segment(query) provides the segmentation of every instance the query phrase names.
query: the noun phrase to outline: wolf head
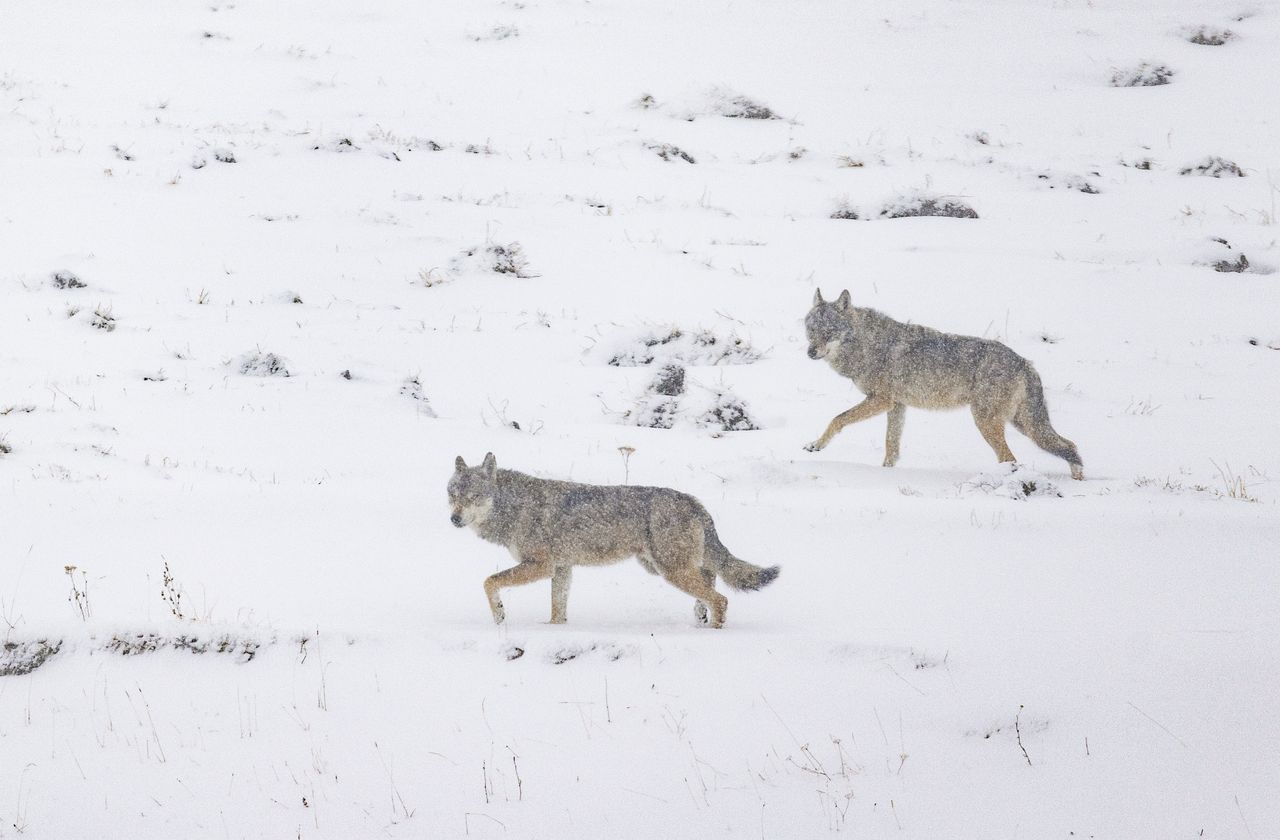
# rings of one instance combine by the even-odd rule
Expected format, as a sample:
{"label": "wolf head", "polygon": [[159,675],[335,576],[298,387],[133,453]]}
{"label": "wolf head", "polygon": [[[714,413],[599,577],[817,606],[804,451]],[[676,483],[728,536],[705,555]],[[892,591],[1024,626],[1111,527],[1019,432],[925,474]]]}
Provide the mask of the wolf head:
{"label": "wolf head", "polygon": [[476,526],[486,520],[492,511],[496,489],[497,467],[495,456],[491,452],[486,454],[480,466],[469,468],[460,455],[455,459],[455,471],[448,484],[447,491],[451,514],[450,520],[455,527]]}
{"label": "wolf head", "polygon": [[805,327],[809,343],[808,356],[812,359],[824,359],[838,346],[849,325],[847,314],[851,307],[851,299],[848,290],[844,290],[834,302],[823,301],[820,289],[815,292],[812,308],[805,318]]}

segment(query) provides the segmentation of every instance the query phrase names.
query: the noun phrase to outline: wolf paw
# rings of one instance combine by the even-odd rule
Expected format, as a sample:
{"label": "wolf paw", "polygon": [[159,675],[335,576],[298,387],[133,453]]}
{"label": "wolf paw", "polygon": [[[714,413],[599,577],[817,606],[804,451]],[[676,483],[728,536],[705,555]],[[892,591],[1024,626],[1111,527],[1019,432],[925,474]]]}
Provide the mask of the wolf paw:
{"label": "wolf paw", "polygon": [[500,604],[492,608],[492,613],[495,624],[500,625],[505,621],[505,608]]}
{"label": "wolf paw", "polygon": [[694,607],[694,613],[697,623],[706,625],[708,622],[708,613],[707,606],[701,601],[696,601]]}
{"label": "wolf paw", "polygon": [[823,450],[823,445],[818,441],[814,441],[804,446],[803,449],[808,452],[817,452]]}

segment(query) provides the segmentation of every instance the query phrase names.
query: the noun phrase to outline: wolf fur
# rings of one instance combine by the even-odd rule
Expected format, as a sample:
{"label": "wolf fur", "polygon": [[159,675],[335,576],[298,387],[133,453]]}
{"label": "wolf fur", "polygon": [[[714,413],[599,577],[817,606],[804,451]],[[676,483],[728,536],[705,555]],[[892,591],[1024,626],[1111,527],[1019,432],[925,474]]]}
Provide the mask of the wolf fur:
{"label": "wolf fur", "polygon": [[779,575],[779,566],[761,568],[737,558],[721,543],[710,515],[695,497],[667,488],[631,486],[601,486],[542,479],[512,470],[498,469],[494,455],[489,452],[478,467],[468,467],[460,455],[447,488],[452,522],[457,527],[470,527],[483,539],[507,547],[518,564],[488,577],[483,585],[496,623],[501,624],[506,616],[499,592],[504,588],[552,578],[551,623],[565,623],[572,568],[576,565],[607,565],[634,556],[648,570],[695,598],[696,620],[716,628],[722,627],[728,600],[713,588],[717,575],[735,590],[755,590],[767,585]]}
{"label": "wolf fur", "polygon": [[833,302],[824,301],[819,289],[805,321],[809,358],[826,360],[837,373],[852,380],[865,395],[864,401],[835,417],[820,437],[805,447],[809,451],[821,451],[837,433],[849,424],[888,412],[884,466],[891,467],[898,460],[906,408],[946,409],[968,405],[979,430],[1001,463],[1015,461],[1005,439],[1005,424],[1010,423],[1042,449],[1068,462],[1073,479],[1083,479],[1083,464],[1074,443],[1058,434],[1051,424],[1040,379],[1030,362],[997,341],[945,333],[923,326],[899,322],[873,309],[853,307],[847,289]]}

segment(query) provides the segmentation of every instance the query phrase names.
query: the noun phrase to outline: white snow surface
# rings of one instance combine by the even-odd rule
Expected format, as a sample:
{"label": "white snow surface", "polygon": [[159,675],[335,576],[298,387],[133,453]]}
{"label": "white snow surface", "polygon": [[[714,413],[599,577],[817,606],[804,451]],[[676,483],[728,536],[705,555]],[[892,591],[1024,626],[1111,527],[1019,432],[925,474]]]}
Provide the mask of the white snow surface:
{"label": "white snow surface", "polygon": [[[0,676],[0,837],[791,838],[1271,838],[1280,836],[1280,577],[1276,477],[1280,477],[1277,233],[1280,131],[1273,102],[1280,15],[1274,3],[955,0],[322,2],[5,0],[0,14],[0,443],[0,669],[57,650],[32,671]],[[558,479],[672,486],[700,497],[735,554],[783,573],[762,592],[731,593],[725,630],[696,628],[689,599],[633,563],[576,572],[566,626],[551,626],[546,582],[506,593],[507,624],[493,625],[480,584],[511,557],[449,523],[444,490],[458,453],[474,464],[489,450],[502,466]],[[1062,496],[972,492],[974,476],[1003,478],[967,412],[909,412],[899,466],[882,469],[884,418],[849,427],[820,455],[801,448],[861,395],[805,351],[802,319],[817,287],[905,320],[1002,340],[1037,365],[1056,427],[1080,446],[1087,480],[1010,430],[1013,452]],[[745,399],[760,430],[642,429],[623,418],[657,368],[608,366],[607,352],[671,325],[749,340],[760,361],[691,368],[691,381]],[[880,208],[921,193],[973,206],[979,219],[876,219]],[[456,261],[479,246],[519,243],[517,273]],[[1166,86],[1115,88],[1111,75],[1144,62],[1176,71]],[[1181,177],[1181,168],[1214,155],[1238,164],[1246,177]],[[290,375],[242,376],[239,364],[275,354]],[[743,100],[771,109],[777,120],[727,117]],[[1187,42],[1202,27],[1235,35],[1220,47]],[[1242,254],[1250,269],[1223,274],[1210,265]],[[829,218],[842,205],[862,209],[863,221]]]}

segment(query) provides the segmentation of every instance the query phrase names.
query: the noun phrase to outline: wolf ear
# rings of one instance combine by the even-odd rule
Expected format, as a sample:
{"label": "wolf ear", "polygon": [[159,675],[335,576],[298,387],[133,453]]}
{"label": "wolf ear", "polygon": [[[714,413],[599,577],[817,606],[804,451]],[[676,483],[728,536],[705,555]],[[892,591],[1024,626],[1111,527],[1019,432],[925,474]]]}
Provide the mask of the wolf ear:
{"label": "wolf ear", "polygon": [[815,307],[822,305],[824,302],[820,288],[815,290],[815,294],[812,305]]}
{"label": "wolf ear", "polygon": [[467,466],[462,456],[458,455],[455,460],[455,470],[460,471],[464,470]]}
{"label": "wolf ear", "polygon": [[835,302],[836,308],[841,311],[847,311],[851,306],[851,296],[847,289],[842,291],[840,295]]}
{"label": "wolf ear", "polygon": [[495,476],[497,467],[496,459],[492,452],[488,452],[484,457],[481,467],[488,473],[490,477]]}

